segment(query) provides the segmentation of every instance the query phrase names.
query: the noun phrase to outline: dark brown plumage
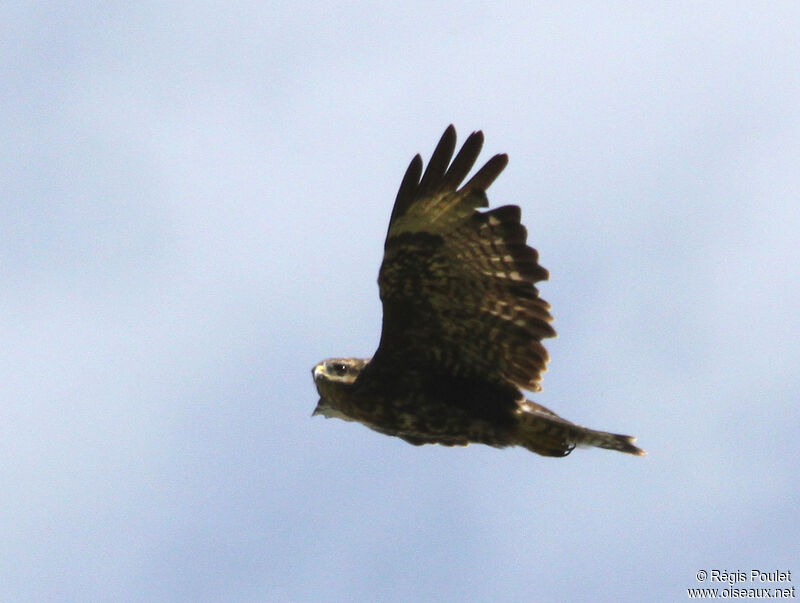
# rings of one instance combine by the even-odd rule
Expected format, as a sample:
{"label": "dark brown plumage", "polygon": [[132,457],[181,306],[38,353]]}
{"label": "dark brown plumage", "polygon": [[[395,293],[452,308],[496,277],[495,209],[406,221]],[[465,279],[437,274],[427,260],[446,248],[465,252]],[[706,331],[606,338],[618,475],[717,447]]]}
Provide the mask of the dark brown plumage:
{"label": "dark brown plumage", "polygon": [[549,357],[540,340],[554,336],[548,304],[540,298],[534,283],[548,279],[548,272],[539,265],[537,252],[526,244],[527,231],[521,223],[519,206],[505,206],[482,212],[476,209],[488,206],[486,191],[507,165],[507,155],[495,155],[459,188],[478,158],[484,139],[480,131],[469,136],[455,158],[456,136],[453,126],[448,126],[423,174],[420,155],[413,158],[401,183],[391,215],[378,282],[383,306],[383,326],[379,347],[372,359],[334,358],[320,363],[312,370],[321,399],[314,413],[363,423],[378,432],[399,437],[413,444],[465,445],[472,442],[499,447],[519,445],[545,456],[565,456],[577,445],[595,446],[635,454],[644,454],[633,444],[634,438],[592,430],[571,423],[542,406],[525,399],[522,389],[537,391]]}

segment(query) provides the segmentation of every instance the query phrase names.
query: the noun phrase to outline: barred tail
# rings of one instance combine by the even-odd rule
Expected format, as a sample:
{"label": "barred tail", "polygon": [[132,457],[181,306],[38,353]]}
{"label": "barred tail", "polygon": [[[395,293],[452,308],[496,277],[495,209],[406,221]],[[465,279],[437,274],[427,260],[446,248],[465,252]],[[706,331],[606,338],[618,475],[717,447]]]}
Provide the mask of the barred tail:
{"label": "barred tail", "polygon": [[644,455],[645,451],[634,445],[635,437],[594,430],[577,425],[557,415],[548,409],[531,401],[524,400],[519,403],[517,414],[518,421],[517,444],[543,456],[566,456],[577,446],[590,446],[613,450],[635,455]]}

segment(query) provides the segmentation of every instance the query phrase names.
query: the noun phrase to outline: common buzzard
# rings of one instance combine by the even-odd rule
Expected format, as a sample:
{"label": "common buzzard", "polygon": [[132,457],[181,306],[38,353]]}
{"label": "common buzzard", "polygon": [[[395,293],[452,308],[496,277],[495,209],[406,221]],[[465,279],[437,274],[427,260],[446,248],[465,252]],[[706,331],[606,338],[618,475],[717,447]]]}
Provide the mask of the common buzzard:
{"label": "common buzzard", "polygon": [[436,443],[448,446],[482,443],[498,448],[519,445],[543,456],[567,456],[577,445],[598,447],[639,455],[645,452],[634,445],[635,438],[593,430],[572,423],[539,404],[527,400],[522,390],[537,391],[549,357],[540,340],[554,336],[548,303],[540,298],[534,283],[548,279],[548,272],[538,264],[538,252],[526,245],[527,231],[520,221],[520,208],[508,205],[485,211],[475,209],[488,206],[486,190],[507,165],[507,154],[494,155],[464,186],[460,185],[474,165],[483,144],[482,131],[472,133],[453,160],[457,136],[452,125],[446,129],[423,174],[421,156],[415,156],[405,173],[392,211],[378,281],[383,308],[383,323],[379,347],[371,359],[347,358],[328,359],[316,365],[312,372],[320,398],[314,413],[359,422],[378,432],[399,437],[414,445]]}

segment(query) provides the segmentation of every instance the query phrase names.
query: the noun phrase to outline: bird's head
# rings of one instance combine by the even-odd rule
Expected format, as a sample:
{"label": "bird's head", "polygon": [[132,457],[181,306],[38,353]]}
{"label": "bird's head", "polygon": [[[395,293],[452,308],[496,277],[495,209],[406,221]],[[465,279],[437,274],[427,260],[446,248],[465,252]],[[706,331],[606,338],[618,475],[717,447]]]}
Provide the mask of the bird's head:
{"label": "bird's head", "polygon": [[320,398],[313,415],[321,414],[327,417],[333,417],[351,420],[339,410],[339,401],[343,400],[350,388],[366,365],[369,360],[356,358],[336,358],[324,360],[313,367],[312,373]]}

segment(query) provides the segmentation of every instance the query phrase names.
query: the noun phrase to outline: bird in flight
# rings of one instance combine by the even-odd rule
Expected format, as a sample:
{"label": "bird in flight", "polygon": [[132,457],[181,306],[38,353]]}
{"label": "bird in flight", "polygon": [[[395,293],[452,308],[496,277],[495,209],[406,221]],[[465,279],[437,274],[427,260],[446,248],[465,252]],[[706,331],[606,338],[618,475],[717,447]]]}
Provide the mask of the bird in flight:
{"label": "bird in flight", "polygon": [[454,158],[456,134],[452,125],[445,130],[424,172],[421,156],[414,156],[400,185],[390,219],[378,281],[383,310],[382,334],[373,358],[332,358],[318,363],[312,371],[320,399],[313,414],[359,422],[380,433],[398,437],[414,445],[437,443],[450,447],[478,443],[500,448],[518,445],[543,456],[566,457],[577,446],[592,446],[638,455],[644,454],[633,437],[593,430],[568,421],[540,404],[527,399],[522,390],[537,392],[549,358],[541,340],[555,336],[549,304],[540,298],[535,283],[548,279],[548,272],[539,265],[537,252],[526,244],[527,231],[520,221],[520,207],[509,205],[479,212],[488,205],[486,191],[507,165],[507,154],[496,154],[463,185],[483,146],[483,133],[472,132]]}

